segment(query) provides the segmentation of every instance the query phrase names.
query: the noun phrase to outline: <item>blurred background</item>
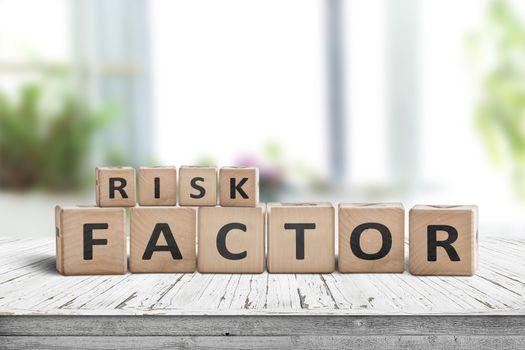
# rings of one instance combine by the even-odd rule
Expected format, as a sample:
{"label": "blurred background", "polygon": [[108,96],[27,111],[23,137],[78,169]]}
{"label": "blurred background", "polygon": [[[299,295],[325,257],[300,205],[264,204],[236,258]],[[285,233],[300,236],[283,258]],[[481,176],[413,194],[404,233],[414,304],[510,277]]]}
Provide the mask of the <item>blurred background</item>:
{"label": "blurred background", "polygon": [[253,165],[260,167],[262,200],[355,202],[402,201],[407,209],[416,203],[479,205],[481,235],[525,236],[525,2],[516,0],[366,0],[179,0],[0,0],[0,236],[52,236],[54,204],[94,204],[94,166],[99,165],[179,165],[188,164]]}

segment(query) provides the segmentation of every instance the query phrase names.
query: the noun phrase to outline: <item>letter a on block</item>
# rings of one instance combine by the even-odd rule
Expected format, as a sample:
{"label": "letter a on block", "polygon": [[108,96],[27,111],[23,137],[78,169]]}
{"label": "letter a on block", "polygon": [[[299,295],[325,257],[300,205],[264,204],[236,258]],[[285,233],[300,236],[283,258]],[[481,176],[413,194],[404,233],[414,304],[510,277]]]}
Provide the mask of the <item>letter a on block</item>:
{"label": "letter a on block", "polygon": [[56,266],[58,271],[64,275],[114,274],[123,274],[127,271],[126,252],[125,223],[125,213],[123,208],[71,207],[64,207],[56,206]]}
{"label": "letter a on block", "polygon": [[445,206],[417,205],[410,210],[409,219],[409,264],[411,273],[417,275],[463,275],[467,276],[474,275],[477,267],[478,215],[478,210],[476,206]]}
{"label": "letter a on block", "polygon": [[131,209],[130,250],[130,272],[194,272],[196,267],[196,208],[166,207],[136,207]]}

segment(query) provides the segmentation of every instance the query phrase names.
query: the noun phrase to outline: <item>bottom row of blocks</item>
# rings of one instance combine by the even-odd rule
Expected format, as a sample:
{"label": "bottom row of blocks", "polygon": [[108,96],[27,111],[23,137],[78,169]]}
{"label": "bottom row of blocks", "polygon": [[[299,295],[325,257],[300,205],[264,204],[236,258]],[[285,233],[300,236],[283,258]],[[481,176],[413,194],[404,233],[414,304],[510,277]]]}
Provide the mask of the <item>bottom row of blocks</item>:
{"label": "bottom row of blocks", "polygon": [[[335,271],[334,207],[329,203],[269,203],[265,214],[265,206],[250,207],[202,207],[198,209],[189,207],[131,207],[130,224],[130,249],[129,268],[131,272],[194,272],[197,266],[196,237],[198,219],[198,271],[210,273],[260,273],[264,271],[266,252],[268,271],[272,273],[329,273]],[[78,207],[66,208],[57,207],[56,214],[57,270],[65,275],[94,274],[122,274],[127,271],[126,226],[125,210],[121,208]],[[410,273],[422,275],[474,275],[477,263],[477,208],[473,206],[416,206],[410,212],[409,239]],[[339,204],[339,272],[402,272],[404,268],[404,209],[401,203],[387,204]]]}

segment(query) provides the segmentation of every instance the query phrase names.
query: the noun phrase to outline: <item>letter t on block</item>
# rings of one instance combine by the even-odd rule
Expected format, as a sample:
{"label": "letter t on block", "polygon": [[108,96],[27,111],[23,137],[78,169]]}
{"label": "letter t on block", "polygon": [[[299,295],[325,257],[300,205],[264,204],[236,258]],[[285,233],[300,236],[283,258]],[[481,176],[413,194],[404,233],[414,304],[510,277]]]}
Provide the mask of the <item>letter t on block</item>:
{"label": "letter t on block", "polygon": [[475,274],[477,266],[478,224],[478,210],[476,206],[447,206],[417,205],[410,210],[409,217],[409,259],[410,273],[416,275],[445,275],[470,276]]}
{"label": "letter t on block", "polygon": [[269,273],[331,273],[335,270],[334,225],[334,208],[331,203],[268,203],[267,208],[268,236],[267,234],[268,244],[267,264]]}
{"label": "letter t on block", "polygon": [[133,207],[136,203],[136,186],[135,169],[130,167],[103,167],[96,169],[96,200],[97,206],[104,207]]}

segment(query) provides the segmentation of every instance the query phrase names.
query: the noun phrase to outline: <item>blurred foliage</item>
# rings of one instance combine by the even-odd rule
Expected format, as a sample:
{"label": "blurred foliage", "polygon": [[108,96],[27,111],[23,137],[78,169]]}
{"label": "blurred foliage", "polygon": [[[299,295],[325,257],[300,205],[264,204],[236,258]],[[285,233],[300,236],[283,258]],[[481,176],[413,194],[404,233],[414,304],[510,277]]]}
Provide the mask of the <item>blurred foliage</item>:
{"label": "blurred foliage", "polygon": [[485,32],[473,41],[474,47],[482,60],[485,69],[482,80],[482,93],[477,110],[476,122],[491,157],[497,164],[509,167],[512,173],[512,178],[516,192],[521,198],[525,198],[525,22],[506,0],[495,0],[490,2]]}
{"label": "blurred foliage", "polygon": [[65,91],[54,91],[48,82],[31,82],[22,86],[15,97],[10,98],[6,93],[0,91],[0,188],[15,190],[28,190],[34,188],[57,192],[77,190],[84,185],[92,171],[88,169],[91,143],[96,132],[106,125],[112,114],[108,108],[95,112],[90,111],[80,99]]}

